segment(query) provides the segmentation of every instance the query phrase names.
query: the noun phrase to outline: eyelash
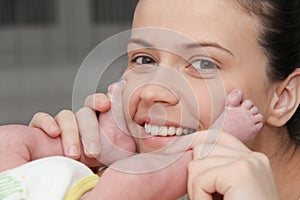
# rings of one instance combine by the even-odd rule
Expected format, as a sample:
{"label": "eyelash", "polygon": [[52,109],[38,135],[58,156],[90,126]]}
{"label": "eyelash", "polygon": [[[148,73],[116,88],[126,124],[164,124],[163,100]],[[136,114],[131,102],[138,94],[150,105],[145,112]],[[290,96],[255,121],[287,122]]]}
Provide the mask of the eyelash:
{"label": "eyelash", "polygon": [[[212,70],[214,71],[220,68],[216,61],[213,60],[205,57],[198,57],[197,59],[193,59],[193,61],[189,62],[188,68],[189,66],[190,68],[190,66],[194,68],[194,69],[198,71],[198,73],[208,73],[212,72]],[[212,68],[197,69],[195,65],[193,64],[196,62],[201,62],[200,66],[206,62],[207,65],[207,62],[212,65],[211,66]]]}
{"label": "eyelash", "polygon": [[[154,61],[156,60],[152,58],[152,57],[144,55],[137,55],[139,56],[135,56],[131,61],[131,63],[133,63],[139,65],[143,65],[148,64],[148,65],[156,63],[155,65],[158,66],[158,62]],[[138,63],[137,60],[141,58],[144,59],[148,59],[153,63]]]}
{"label": "eyelash", "polygon": [[[196,70],[196,73],[202,75],[208,74],[207,75],[215,73],[219,68],[220,68],[218,62],[215,61],[206,57],[197,57],[193,59],[189,63],[185,68],[190,69],[190,73],[194,74]],[[159,65],[157,61],[150,56],[146,55],[138,55],[131,59],[130,63],[138,65],[152,65],[157,66]],[[192,63],[198,62],[200,61],[203,62],[210,62],[208,63],[212,64],[213,68],[201,69],[197,69],[195,65]],[[143,60],[139,64],[138,59],[144,59],[148,59],[149,63],[143,63]],[[200,66],[202,64],[201,62]]]}

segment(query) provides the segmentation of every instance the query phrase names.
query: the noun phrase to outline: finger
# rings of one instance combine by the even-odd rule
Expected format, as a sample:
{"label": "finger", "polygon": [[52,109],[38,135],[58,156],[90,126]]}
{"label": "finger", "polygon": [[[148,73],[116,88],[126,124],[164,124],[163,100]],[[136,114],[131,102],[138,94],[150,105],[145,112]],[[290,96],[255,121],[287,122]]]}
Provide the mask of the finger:
{"label": "finger", "polygon": [[94,94],[87,97],[84,104],[86,108],[87,107],[88,107],[94,110],[96,110],[102,112],[107,112],[110,108],[111,104],[110,100],[105,94],[101,93],[96,93],[98,94]]}
{"label": "finger", "polygon": [[247,200],[258,199],[276,199],[276,189],[274,180],[272,175],[270,176],[271,169],[263,164],[259,157],[255,156],[237,158],[233,157],[209,157],[202,160],[192,161],[189,167],[189,177],[188,188],[189,194],[193,196],[193,199],[208,199],[213,194],[218,193],[224,196],[224,199],[238,200],[243,199]]}
{"label": "finger", "polygon": [[236,158],[218,157],[210,157],[203,160],[191,161],[188,166],[188,192],[191,198],[197,200],[210,200],[214,199],[212,194],[218,193],[224,195],[227,188],[231,186],[232,179],[228,178],[228,182],[224,181],[220,182],[219,180],[222,179],[222,180],[228,177],[227,174],[232,173],[232,169],[229,167],[231,163],[235,162],[237,160]]}
{"label": "finger", "polygon": [[79,135],[78,128],[75,116],[73,112],[68,110],[62,110],[55,118],[58,124],[61,129],[61,136],[65,155],[72,158],[77,159],[79,159],[81,154],[81,145]]}
{"label": "finger", "polygon": [[38,128],[43,130],[45,132],[50,136],[52,137],[56,137],[59,136],[60,132],[60,127],[59,129],[58,125],[53,117],[48,114],[41,112],[35,114],[29,124],[30,127]]}
{"label": "finger", "polygon": [[[223,166],[235,161],[238,158],[230,157],[208,157],[202,160],[195,160],[191,161],[188,165],[188,191],[191,196],[191,199],[193,199],[194,193],[192,192],[194,189],[195,180],[196,178],[196,182],[200,173],[201,174],[205,173],[208,169],[212,169],[221,166]],[[211,193],[212,193],[216,191],[211,191]],[[201,194],[202,197],[205,194]]]}
{"label": "finger", "polygon": [[81,136],[83,147],[85,154],[86,155],[91,158],[92,157],[97,157],[100,153],[101,149],[100,144],[99,127],[97,117],[94,111],[91,109],[87,107],[82,107],[76,114],[79,130]]}
{"label": "finger", "polygon": [[208,157],[204,159],[200,160],[193,160],[189,163],[188,168],[189,175],[190,177],[194,177],[198,174],[204,173],[206,170],[220,166],[223,166],[240,159],[243,159],[243,157],[234,157],[236,156],[229,157],[215,156],[213,157]]}
{"label": "finger", "polygon": [[189,190],[191,189],[188,189],[188,193],[191,199],[192,200],[213,200],[213,191],[211,194],[210,192],[205,190],[202,188],[200,188],[201,184],[200,185],[199,180],[201,180],[201,176],[199,174],[198,176],[194,178],[191,188],[193,189]]}

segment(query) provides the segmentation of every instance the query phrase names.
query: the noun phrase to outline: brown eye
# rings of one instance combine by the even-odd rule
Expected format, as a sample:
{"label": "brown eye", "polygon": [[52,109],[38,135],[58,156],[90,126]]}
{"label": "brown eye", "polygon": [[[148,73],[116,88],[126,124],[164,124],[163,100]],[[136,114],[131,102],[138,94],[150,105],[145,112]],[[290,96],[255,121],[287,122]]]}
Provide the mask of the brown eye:
{"label": "brown eye", "polygon": [[156,65],[157,67],[158,63],[151,58],[147,56],[139,56],[137,57],[132,61],[140,65]]}

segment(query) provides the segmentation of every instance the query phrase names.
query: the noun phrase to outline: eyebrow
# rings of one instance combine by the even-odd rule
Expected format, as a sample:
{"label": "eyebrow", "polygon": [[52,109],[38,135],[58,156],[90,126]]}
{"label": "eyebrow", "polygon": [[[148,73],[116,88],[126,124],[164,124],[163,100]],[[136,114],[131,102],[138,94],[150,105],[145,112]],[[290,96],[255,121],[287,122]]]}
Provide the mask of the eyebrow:
{"label": "eyebrow", "polygon": [[153,48],[154,46],[148,42],[144,40],[136,38],[131,38],[128,43],[128,45],[131,43],[135,43],[144,47],[149,48]]}
{"label": "eyebrow", "polygon": [[211,47],[219,49],[224,51],[233,56],[235,55],[229,50],[223,47],[217,43],[213,42],[200,42],[198,43],[192,43],[184,44],[184,48],[189,49],[198,48],[207,47]]}
{"label": "eyebrow", "polygon": [[[232,56],[234,56],[234,54],[229,50],[223,47],[217,43],[213,42],[201,42],[197,43],[191,43],[183,44],[184,49],[192,49],[206,47],[211,47],[219,49],[226,52]],[[128,46],[131,43],[135,43],[144,47],[149,48],[154,48],[154,46],[150,43],[144,40],[136,38],[131,38],[128,43]]]}

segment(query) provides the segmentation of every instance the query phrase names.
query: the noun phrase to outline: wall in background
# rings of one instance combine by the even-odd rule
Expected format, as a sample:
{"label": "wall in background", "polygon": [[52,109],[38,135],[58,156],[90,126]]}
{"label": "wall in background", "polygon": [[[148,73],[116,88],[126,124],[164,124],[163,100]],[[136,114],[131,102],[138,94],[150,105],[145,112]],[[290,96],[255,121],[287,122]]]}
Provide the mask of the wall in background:
{"label": "wall in background", "polygon": [[[136,0],[21,0],[0,0],[0,124],[17,123],[27,124],[35,112],[43,111],[54,115],[63,108],[72,109],[72,90],[75,77],[81,63],[86,56],[97,44],[116,33],[129,29],[131,20],[136,2]],[[102,90],[112,81],[112,77],[106,80],[102,81]],[[112,76],[114,76],[114,71],[111,71]]]}

